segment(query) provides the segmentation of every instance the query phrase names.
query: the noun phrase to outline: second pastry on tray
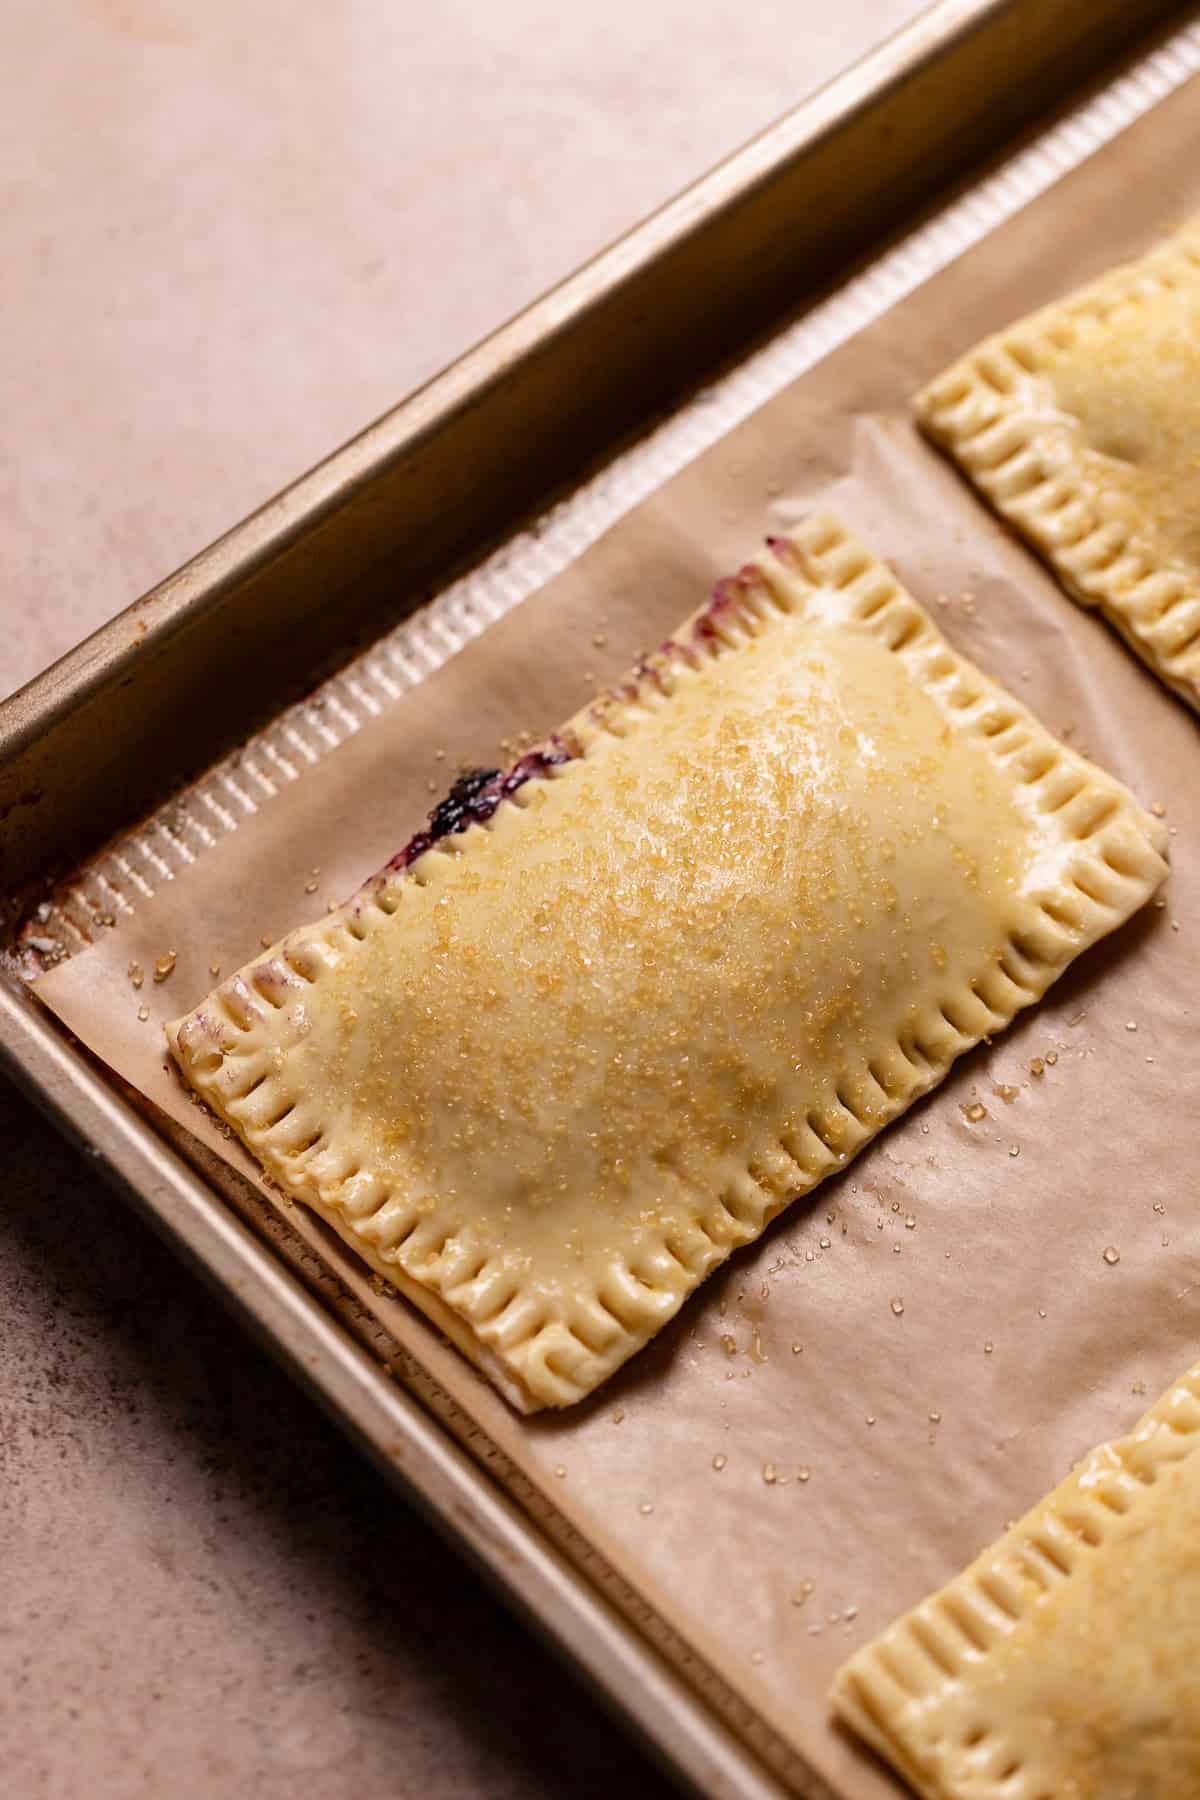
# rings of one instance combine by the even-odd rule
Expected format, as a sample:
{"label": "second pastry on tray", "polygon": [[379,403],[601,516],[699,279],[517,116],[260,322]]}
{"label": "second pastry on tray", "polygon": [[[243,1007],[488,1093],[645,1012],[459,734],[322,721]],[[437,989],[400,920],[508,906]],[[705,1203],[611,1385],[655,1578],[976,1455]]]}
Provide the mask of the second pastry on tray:
{"label": "second pastry on tray", "polygon": [[982,495],[1041,552],[1073,599],[1100,610],[1150,668],[1193,707],[1200,707],[1200,224],[1195,223],[1145,256],[986,340],[932,382],[914,401],[918,420],[929,435],[951,455]]}

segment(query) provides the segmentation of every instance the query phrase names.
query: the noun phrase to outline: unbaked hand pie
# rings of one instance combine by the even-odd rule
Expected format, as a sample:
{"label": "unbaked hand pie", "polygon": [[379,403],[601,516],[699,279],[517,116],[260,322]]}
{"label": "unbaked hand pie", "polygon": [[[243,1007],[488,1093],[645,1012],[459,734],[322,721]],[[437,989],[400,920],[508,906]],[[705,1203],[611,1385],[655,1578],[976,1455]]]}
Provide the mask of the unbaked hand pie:
{"label": "unbaked hand pie", "polygon": [[668,1321],[703,1277],[942,1078],[954,1058],[1038,997],[1074,956],[1141,906],[1164,875],[1165,832],[1118,783],[1052,738],[1021,706],[956,654],[892,575],[830,519],[821,517],[747,566],[629,678],[506,774],[483,772],[460,783],[418,838],[338,912],[295,932],[223,984],[168,1033],[182,1073],[290,1195],[316,1209],[379,1272],[429,1314],[521,1409],[566,1405],[588,1394]]}
{"label": "unbaked hand pie", "polygon": [[1070,594],[1084,605],[1099,608],[1149,666],[1194,707],[1200,707],[1200,251],[1200,223],[1194,223],[1141,260],[1115,269],[1085,289],[988,339],[933,382],[915,400],[918,421],[934,440],[945,447],[983,495],[1040,550]]}
{"label": "unbaked hand pie", "polygon": [[942,1591],[912,1611],[849,1661],[836,1677],[832,1700],[838,1714],[893,1765],[926,1800],[1195,1800],[1200,1794],[1200,1364],[1167,1392],[1128,1436],[1095,1449],[1060,1486]]}

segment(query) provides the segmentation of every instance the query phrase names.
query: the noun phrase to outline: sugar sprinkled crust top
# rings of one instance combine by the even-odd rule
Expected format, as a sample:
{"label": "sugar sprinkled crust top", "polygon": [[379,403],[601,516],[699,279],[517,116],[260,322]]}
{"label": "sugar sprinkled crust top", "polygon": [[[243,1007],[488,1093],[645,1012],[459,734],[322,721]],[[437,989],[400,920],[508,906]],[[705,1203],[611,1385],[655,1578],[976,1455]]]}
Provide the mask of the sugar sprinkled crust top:
{"label": "sugar sprinkled crust top", "polygon": [[1128,1437],[1097,1447],[1066,1480],[948,1586],[905,1616],[846,1663],[836,1678],[832,1698],[837,1714],[898,1769],[925,1800],[1194,1800],[1200,1793],[1200,1364],[1167,1391]]}
{"label": "sugar sprinkled crust top", "polygon": [[222,985],[167,1033],[182,1073],[291,1195],[316,1209],[382,1274],[434,1318],[520,1409],[566,1405],[587,1395],[672,1317],[703,1277],[939,1080],[959,1053],[1003,1026],[1077,954],[1140,907],[1164,875],[1165,832],[1118,783],[1054,740],[1021,706],[956,654],[898,582],[831,518],[817,518],[749,564],[621,686],[576,717],[516,782],[489,776],[413,855],[405,852],[329,918],[295,932]]}
{"label": "sugar sprinkled crust top", "polygon": [[980,492],[1042,553],[1070,594],[1085,606],[1098,607],[1148,665],[1194,707],[1200,707],[1200,265],[1200,227],[1197,221],[1135,263],[1116,268],[1083,290],[986,340],[931,383],[914,401],[919,423],[953,457]]}

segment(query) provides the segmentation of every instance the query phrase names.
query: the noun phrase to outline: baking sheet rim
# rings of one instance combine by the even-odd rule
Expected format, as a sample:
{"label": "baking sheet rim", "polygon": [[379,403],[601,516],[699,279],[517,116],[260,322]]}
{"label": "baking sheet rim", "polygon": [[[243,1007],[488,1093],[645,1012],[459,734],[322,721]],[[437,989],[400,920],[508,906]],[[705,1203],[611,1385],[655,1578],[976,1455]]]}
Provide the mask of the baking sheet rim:
{"label": "baking sheet rim", "polygon": [[[1101,95],[1100,100],[1087,103],[1084,110],[1090,107],[1099,112],[1101,107],[1101,102],[1106,103],[1108,116],[1101,121],[1104,131],[1104,135],[1098,138],[1085,149],[1075,155],[1076,146],[1072,146],[1073,161],[1057,169],[1051,180],[1057,178],[1057,174],[1064,173],[1067,167],[1082,161],[1104,142],[1116,137],[1125,126],[1133,121],[1135,117],[1139,116],[1139,112],[1134,112],[1123,118],[1116,125],[1112,121],[1112,101],[1111,94]],[[1200,28],[1189,26],[1163,50],[1153,53],[1151,58],[1145,59],[1148,66],[1171,54],[1178,53],[1182,47],[1191,52],[1192,64],[1185,72],[1190,74],[1200,67]],[[539,1506],[535,1509],[530,1508],[527,1501],[523,1502],[527,1512],[532,1511],[535,1524],[539,1524],[553,1534],[556,1528],[550,1525],[546,1518],[539,1519],[539,1514],[543,1512],[543,1507],[548,1507],[552,1513],[556,1511],[544,1495],[539,1495]],[[769,395],[762,394],[746,407],[745,411],[723,421],[721,429],[715,436],[722,436],[735,425],[750,411],[755,409]],[[597,1581],[597,1573],[593,1560],[588,1559],[581,1572],[586,1575],[599,1586],[602,1592],[606,1592],[603,1580]],[[675,472],[675,467],[661,466],[655,470],[655,479],[651,486],[657,486],[671,474]],[[413,625],[402,628],[402,630],[429,628],[433,622],[429,615],[420,615]],[[851,336],[860,329],[867,320],[858,319],[849,324],[842,337],[842,341]],[[539,559],[541,563],[538,573],[538,577],[529,590],[531,592],[548,577],[544,560]],[[1008,213],[1004,213],[992,220],[985,230],[979,230],[978,237],[983,237],[1001,223]],[[775,1748],[781,1748],[786,1752],[786,1756],[789,1762],[793,1762],[797,1754],[789,1745],[782,1745],[777,1741]],[[631,506],[636,504],[644,495],[635,492],[621,508],[621,514]],[[794,378],[794,372],[790,372],[785,376],[781,377],[772,391],[777,391],[784,386]],[[574,1526],[567,1520],[559,1515],[560,1521],[566,1532],[572,1536],[578,1535]],[[708,442],[716,441],[715,437],[696,447],[684,458],[685,462],[691,460],[691,456],[708,447]],[[455,1436],[461,1440],[462,1434],[461,1428],[456,1428],[452,1420],[443,1417],[443,1422],[449,1425]],[[508,602],[504,610],[508,610],[526,595],[518,592],[515,597],[509,597]],[[1059,132],[1066,132],[1068,126],[1078,130],[1078,122],[1073,120],[1067,122],[1066,126],[1055,128]],[[671,1635],[677,1637],[678,1635],[668,1621],[659,1621]],[[884,305],[879,307],[879,312],[886,310],[899,296],[894,294]],[[734,1693],[733,1697],[739,1710],[744,1703],[741,1696]],[[480,1433],[481,1428],[472,1424],[471,1430],[473,1435],[477,1437]],[[1040,150],[1044,152],[1046,148],[1045,144],[1040,143],[1034,147],[1035,151]],[[1128,76],[1119,78],[1118,87],[1122,81],[1127,83],[1132,79]],[[788,1779],[796,1779],[795,1770],[788,1772]],[[719,1715],[724,1711],[723,1707],[715,1704],[715,1709]],[[770,1761],[775,1762],[775,1757],[771,1754],[769,1745],[767,1750]],[[1139,109],[1146,110],[1148,105],[1153,104],[1153,98]],[[644,1632],[646,1628],[646,1622],[644,1618],[639,1628]],[[577,554],[586,545],[578,545],[573,554]],[[720,1676],[710,1669],[710,1673],[715,1673],[717,1681],[724,1685]],[[580,1559],[577,1554],[572,1559],[579,1567]],[[435,1406],[433,1410],[437,1411],[439,1416],[443,1416],[440,1408]],[[424,1397],[425,1404],[429,1405],[429,1397],[426,1393]],[[453,1403],[455,1411],[459,1411],[457,1403]],[[613,1577],[616,1581],[621,1582],[623,1578]],[[451,649],[446,658],[455,653]],[[628,1612],[628,1606],[623,1606],[622,1610]],[[1172,86],[1178,85],[1178,81],[1172,81]],[[502,1452],[496,1451],[494,1455],[502,1455]],[[1185,77],[1181,75],[1177,78],[1181,81]],[[932,273],[931,269],[925,271],[925,274]],[[641,1596],[634,1596],[635,1599],[641,1600]],[[1032,198],[1031,193],[1024,198]],[[966,248],[965,243],[958,248]],[[1033,151],[1023,154],[1032,155]],[[709,414],[711,423],[713,414]],[[568,562],[574,557],[567,557]],[[1047,136],[1054,137],[1053,132]],[[476,1457],[480,1453],[476,1449]],[[1048,180],[1045,185],[1051,185]],[[744,1729],[744,1723],[739,1729]],[[508,591],[511,596],[512,588]],[[920,279],[925,279],[923,274]],[[1016,210],[1015,206],[1010,210]],[[914,282],[914,286],[920,283]],[[730,379],[736,380],[736,376]],[[1143,71],[1138,70],[1135,74]],[[647,1602],[642,1603],[648,1606]]]}

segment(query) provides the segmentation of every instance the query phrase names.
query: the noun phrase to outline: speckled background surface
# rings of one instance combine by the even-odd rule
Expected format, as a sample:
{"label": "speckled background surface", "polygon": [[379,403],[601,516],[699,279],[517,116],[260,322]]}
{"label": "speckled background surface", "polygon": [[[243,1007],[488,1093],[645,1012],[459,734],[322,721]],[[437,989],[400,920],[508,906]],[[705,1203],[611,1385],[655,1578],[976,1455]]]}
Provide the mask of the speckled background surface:
{"label": "speckled background surface", "polygon": [[[845,0],[837,9],[772,0],[608,0],[345,4],[337,9],[261,0],[8,0],[0,11],[0,217],[6,324],[0,339],[0,693],[10,691],[282,484],[919,8],[921,0]],[[0,1593],[0,1786],[16,1800],[159,1800],[159,1796],[556,1796],[669,1791],[596,1707],[20,1097],[0,1085]]]}

